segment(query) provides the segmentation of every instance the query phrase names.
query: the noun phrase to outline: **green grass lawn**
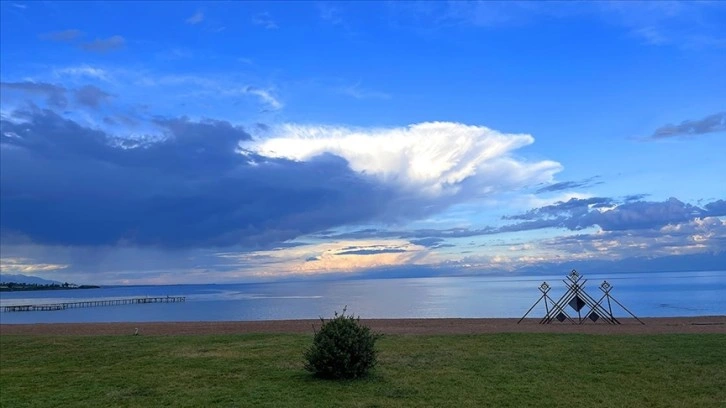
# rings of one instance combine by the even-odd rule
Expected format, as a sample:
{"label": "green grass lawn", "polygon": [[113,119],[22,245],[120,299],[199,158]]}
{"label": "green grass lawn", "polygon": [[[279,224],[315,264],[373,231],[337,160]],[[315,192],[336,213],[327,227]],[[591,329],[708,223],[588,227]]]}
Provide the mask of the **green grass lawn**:
{"label": "green grass lawn", "polygon": [[536,334],[410,336],[386,336],[379,341],[379,365],[370,377],[356,381],[329,381],[313,378],[303,370],[302,352],[311,342],[312,335],[265,335],[76,337],[72,336],[0,336],[0,407],[98,407],[117,406],[140,407],[232,407],[255,406],[284,407],[400,407],[484,406],[503,407],[726,407],[726,335],[714,334],[692,335],[613,336]]}

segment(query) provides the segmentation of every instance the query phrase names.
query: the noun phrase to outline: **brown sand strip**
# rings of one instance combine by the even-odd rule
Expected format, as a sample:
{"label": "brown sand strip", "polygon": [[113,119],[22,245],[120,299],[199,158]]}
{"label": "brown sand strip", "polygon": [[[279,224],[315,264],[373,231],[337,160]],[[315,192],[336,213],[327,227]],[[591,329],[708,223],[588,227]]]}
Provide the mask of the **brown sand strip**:
{"label": "brown sand strip", "polygon": [[[538,319],[528,319],[519,324],[516,319],[364,319],[360,320],[375,331],[387,334],[409,334],[413,335],[436,334],[524,333],[576,333],[599,334],[649,334],[672,333],[717,333],[726,334],[726,316],[709,316],[704,317],[648,318],[641,319],[647,324],[643,325],[633,319],[621,319],[622,325],[594,324],[589,322],[583,325],[555,323],[544,325],[538,324]],[[83,323],[45,324],[0,324],[0,335],[132,335],[137,327],[140,335],[191,335],[214,334],[277,333],[313,333],[313,326],[320,327],[320,320],[281,320],[277,321],[201,322]]]}

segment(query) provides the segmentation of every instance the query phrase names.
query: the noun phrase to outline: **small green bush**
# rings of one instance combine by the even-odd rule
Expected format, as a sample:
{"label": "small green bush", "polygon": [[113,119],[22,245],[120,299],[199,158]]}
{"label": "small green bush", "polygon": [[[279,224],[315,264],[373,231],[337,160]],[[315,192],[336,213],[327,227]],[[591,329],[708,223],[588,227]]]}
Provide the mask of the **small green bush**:
{"label": "small green bush", "polygon": [[356,318],[352,315],[345,316],[346,307],[340,315],[336,312],[334,318],[326,321],[321,317],[322,326],[315,334],[312,345],[305,353],[306,364],[305,369],[319,377],[331,379],[347,379],[364,377],[376,364],[376,357],[375,342],[382,335],[374,333],[367,327],[360,323],[360,317]]}

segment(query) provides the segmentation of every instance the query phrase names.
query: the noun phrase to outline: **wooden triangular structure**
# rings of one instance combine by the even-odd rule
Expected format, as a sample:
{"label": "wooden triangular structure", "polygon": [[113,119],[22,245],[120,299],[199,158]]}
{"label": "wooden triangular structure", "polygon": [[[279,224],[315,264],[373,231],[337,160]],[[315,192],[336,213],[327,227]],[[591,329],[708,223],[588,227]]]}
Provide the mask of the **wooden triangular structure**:
{"label": "wooden triangular structure", "polygon": [[[584,286],[587,281],[574,268],[564,281],[567,288],[566,293],[555,302],[548,294],[550,287],[545,281],[539,288],[542,295],[517,323],[519,323],[542,301],[544,301],[546,312],[545,316],[540,320],[539,324],[548,324],[555,320],[562,322],[568,321],[574,324],[583,324],[589,320],[593,322],[603,321],[609,324],[620,324],[619,320],[612,313],[612,301],[618,305],[640,323],[645,324],[610,294],[612,287],[606,280],[599,287],[603,293],[602,297],[597,301],[584,290]],[[578,313],[576,317],[567,313],[568,307]],[[607,299],[607,307],[602,303]]]}

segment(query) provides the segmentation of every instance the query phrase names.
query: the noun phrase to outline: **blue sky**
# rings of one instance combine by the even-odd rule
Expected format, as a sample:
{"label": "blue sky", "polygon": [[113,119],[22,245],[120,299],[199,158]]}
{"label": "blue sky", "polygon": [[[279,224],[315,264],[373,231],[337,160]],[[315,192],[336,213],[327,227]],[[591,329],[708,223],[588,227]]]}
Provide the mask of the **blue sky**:
{"label": "blue sky", "polygon": [[726,10],[723,2],[379,2],[77,3],[8,1],[0,3],[1,34],[0,245],[3,273],[27,273],[50,279],[103,284],[225,282],[284,279],[534,273],[577,269],[585,272],[723,269],[726,259]]}

